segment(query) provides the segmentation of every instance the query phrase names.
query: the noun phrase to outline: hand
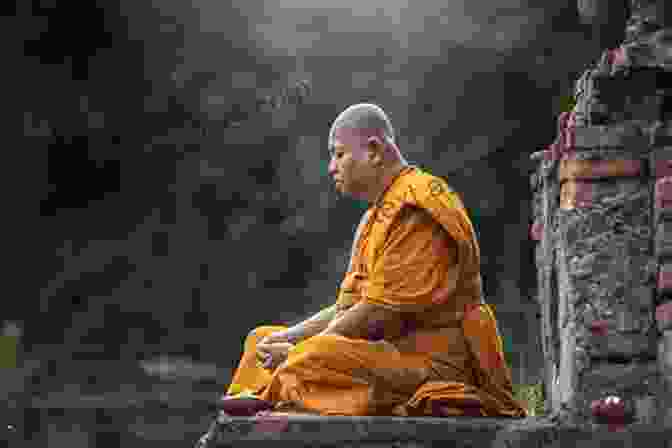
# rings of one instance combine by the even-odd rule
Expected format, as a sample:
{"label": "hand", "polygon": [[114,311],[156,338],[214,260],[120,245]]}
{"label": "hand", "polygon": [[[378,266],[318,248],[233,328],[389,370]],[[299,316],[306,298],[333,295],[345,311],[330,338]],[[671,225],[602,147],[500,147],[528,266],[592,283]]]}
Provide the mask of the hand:
{"label": "hand", "polygon": [[258,343],[258,345],[265,345],[277,343],[291,343],[290,337],[290,333],[286,329],[281,331],[277,331],[268,335],[263,337]]}
{"label": "hand", "polygon": [[260,342],[257,346],[257,357],[261,363],[261,366],[266,369],[275,370],[279,364],[286,360],[290,349],[295,345],[287,342],[278,342],[265,344]]}

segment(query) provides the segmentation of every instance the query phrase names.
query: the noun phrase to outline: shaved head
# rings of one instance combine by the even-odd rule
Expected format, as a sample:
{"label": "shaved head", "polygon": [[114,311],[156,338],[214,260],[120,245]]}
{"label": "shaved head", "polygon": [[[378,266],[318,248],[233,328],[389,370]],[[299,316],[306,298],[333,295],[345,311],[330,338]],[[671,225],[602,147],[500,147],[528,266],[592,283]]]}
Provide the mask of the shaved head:
{"label": "shaved head", "polygon": [[368,103],[361,103],[350,106],[340,113],[331,126],[328,144],[331,160],[329,166],[329,175],[334,179],[339,190],[358,198],[373,201],[395,175],[408,164],[395,144],[395,132],[390,120],[380,106]]}
{"label": "shaved head", "polygon": [[356,131],[363,136],[367,133],[371,135],[376,135],[382,139],[385,143],[395,144],[395,132],[387,115],[380,107],[374,104],[366,103],[359,104],[351,105],[338,115],[331,128],[329,138],[329,144],[331,147],[339,129],[346,129]]}
{"label": "shaved head", "polygon": [[334,121],[330,130],[328,145],[330,151],[332,151],[336,142],[351,144],[355,148],[365,148],[370,144],[372,138],[377,138],[384,148],[383,156],[385,163],[398,162],[407,164],[395,142],[396,137],[394,129],[389,118],[380,106],[369,103],[358,103],[350,106],[340,113]]}

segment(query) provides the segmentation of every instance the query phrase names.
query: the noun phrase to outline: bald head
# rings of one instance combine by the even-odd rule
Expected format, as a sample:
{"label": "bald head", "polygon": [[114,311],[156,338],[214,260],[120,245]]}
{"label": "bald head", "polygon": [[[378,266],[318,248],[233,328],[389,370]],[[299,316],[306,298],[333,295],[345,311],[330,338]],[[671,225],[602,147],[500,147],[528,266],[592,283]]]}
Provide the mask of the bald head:
{"label": "bald head", "polygon": [[334,121],[330,130],[328,144],[331,151],[335,141],[352,142],[363,147],[369,145],[373,139],[377,139],[385,148],[384,157],[387,161],[400,161],[405,162],[395,142],[396,135],[390,120],[387,115],[380,106],[369,103],[358,103],[350,106],[340,113]]}
{"label": "bald head", "polygon": [[387,115],[378,105],[367,103],[361,103],[359,104],[351,105],[338,115],[331,128],[329,138],[329,144],[331,145],[338,129],[345,129],[358,130],[361,134],[365,134],[367,130],[373,135],[377,135],[384,138],[387,142],[394,143],[395,137],[395,132]]}
{"label": "bald head", "polygon": [[395,143],[395,133],[390,120],[382,109],[377,104],[361,103],[350,106],[340,113],[332,125],[329,135],[329,150],[332,156],[329,166],[329,175],[336,180],[339,190],[361,199],[372,201],[407,163],[404,159]]}

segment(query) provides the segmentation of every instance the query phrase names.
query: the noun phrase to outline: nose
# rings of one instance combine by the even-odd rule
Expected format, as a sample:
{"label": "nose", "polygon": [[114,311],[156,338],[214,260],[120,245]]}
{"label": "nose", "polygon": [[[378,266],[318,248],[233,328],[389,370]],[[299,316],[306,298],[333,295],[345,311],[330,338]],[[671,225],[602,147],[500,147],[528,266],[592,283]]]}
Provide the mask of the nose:
{"label": "nose", "polygon": [[328,167],[328,173],[330,177],[333,177],[336,172],[336,161],[335,157],[331,157]]}

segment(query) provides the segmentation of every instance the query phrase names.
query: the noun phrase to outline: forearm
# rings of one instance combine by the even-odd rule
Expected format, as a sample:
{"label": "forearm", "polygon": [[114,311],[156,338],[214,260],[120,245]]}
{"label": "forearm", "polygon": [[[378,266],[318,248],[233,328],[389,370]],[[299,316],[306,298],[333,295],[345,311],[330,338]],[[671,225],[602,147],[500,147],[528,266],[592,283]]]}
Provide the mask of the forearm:
{"label": "forearm", "polygon": [[376,341],[381,339],[392,340],[400,336],[403,331],[403,317],[401,313],[380,307],[362,300],[350,308],[337,318],[333,319],[321,333],[324,335],[339,335],[350,338],[364,339]]}
{"label": "forearm", "polygon": [[336,313],[336,306],[335,304],[324,309],[307,319],[293,326],[287,330],[291,337],[293,342],[297,342],[311,337],[325,330],[332,321]]}

